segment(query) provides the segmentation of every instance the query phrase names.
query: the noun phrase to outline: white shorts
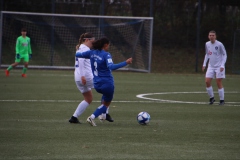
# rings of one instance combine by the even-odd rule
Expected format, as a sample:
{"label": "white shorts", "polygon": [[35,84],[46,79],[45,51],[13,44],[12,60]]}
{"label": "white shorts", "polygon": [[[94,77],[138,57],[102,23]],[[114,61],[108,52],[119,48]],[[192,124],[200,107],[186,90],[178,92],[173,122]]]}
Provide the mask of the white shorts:
{"label": "white shorts", "polygon": [[206,74],[206,76],[204,77],[209,78],[218,78],[216,79],[221,78],[225,78],[225,67],[224,69],[221,73],[220,71],[220,67],[218,68],[208,68]]}
{"label": "white shorts", "polygon": [[81,93],[84,93],[90,91],[93,87],[94,89],[93,81],[87,81],[86,85],[83,85],[81,81],[75,81],[75,82],[77,86],[77,87]]}

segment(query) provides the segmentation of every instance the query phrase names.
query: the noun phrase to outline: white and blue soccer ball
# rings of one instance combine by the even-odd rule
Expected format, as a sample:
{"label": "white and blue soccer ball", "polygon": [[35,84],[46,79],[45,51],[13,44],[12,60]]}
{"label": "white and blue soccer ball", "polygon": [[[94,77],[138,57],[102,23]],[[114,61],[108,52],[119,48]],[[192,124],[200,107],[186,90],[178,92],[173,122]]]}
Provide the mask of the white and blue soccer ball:
{"label": "white and blue soccer ball", "polygon": [[139,124],[143,125],[147,125],[150,121],[150,114],[146,112],[142,111],[144,112],[140,112],[137,116],[137,120]]}

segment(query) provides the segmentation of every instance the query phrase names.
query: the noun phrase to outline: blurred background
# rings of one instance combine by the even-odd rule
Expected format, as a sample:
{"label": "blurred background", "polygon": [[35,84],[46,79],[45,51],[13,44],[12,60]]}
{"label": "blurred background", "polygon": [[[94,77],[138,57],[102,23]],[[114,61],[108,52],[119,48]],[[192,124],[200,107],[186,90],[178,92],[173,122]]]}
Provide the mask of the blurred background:
{"label": "blurred background", "polygon": [[[227,74],[240,74],[240,0],[0,0],[0,7],[1,11],[31,12],[42,13],[70,14],[77,15],[93,15],[116,16],[143,17],[154,17],[153,26],[152,39],[151,72],[162,73],[202,73],[201,69],[205,53],[205,44],[208,39],[208,34],[210,30],[215,30],[217,33],[217,39],[223,43],[227,51],[228,57],[226,67]],[[16,29],[20,33],[18,28],[16,25]]]}

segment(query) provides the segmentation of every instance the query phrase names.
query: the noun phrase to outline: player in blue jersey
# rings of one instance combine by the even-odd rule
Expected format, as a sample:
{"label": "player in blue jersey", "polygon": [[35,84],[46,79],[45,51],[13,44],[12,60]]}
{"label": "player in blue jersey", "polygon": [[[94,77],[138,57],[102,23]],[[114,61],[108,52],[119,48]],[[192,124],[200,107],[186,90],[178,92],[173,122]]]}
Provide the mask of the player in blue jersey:
{"label": "player in blue jersey", "polygon": [[113,98],[114,90],[114,79],[112,74],[112,70],[115,70],[125,66],[132,63],[132,58],[127,59],[127,60],[120,63],[116,64],[113,63],[111,54],[108,51],[110,45],[110,41],[105,37],[95,41],[92,43],[93,47],[93,50],[88,51],[84,52],[78,52],[76,53],[76,57],[82,58],[86,58],[90,59],[93,76],[94,83],[94,87],[97,92],[102,94],[102,104],[96,109],[92,115],[87,118],[87,122],[93,126],[97,126],[94,120],[96,118],[100,115],[105,114]]}

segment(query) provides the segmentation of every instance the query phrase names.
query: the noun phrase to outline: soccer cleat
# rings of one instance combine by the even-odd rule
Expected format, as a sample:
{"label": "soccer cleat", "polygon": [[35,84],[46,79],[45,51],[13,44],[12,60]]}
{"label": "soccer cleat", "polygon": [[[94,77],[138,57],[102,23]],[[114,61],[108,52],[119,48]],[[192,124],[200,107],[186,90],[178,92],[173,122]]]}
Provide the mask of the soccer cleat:
{"label": "soccer cleat", "polygon": [[224,100],[220,100],[219,106],[220,105],[224,105],[225,104]]}
{"label": "soccer cleat", "polygon": [[210,97],[209,104],[212,105],[215,101],[214,97],[213,96],[211,99]]}
{"label": "soccer cleat", "polygon": [[5,73],[7,77],[9,76],[10,72],[7,70],[5,70]]}
{"label": "soccer cleat", "polygon": [[22,77],[25,78],[28,76],[26,74],[22,74]]}
{"label": "soccer cleat", "polygon": [[114,118],[113,120],[109,114],[106,114],[106,120],[110,122],[114,122]]}
{"label": "soccer cleat", "polygon": [[79,120],[77,120],[79,119],[73,116],[69,119],[69,121],[70,123],[81,124]]}
{"label": "soccer cleat", "polygon": [[93,126],[97,126],[93,119],[90,117],[88,117],[86,121],[91,125]]}

